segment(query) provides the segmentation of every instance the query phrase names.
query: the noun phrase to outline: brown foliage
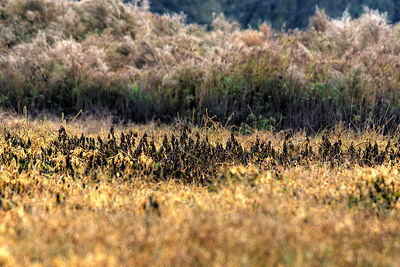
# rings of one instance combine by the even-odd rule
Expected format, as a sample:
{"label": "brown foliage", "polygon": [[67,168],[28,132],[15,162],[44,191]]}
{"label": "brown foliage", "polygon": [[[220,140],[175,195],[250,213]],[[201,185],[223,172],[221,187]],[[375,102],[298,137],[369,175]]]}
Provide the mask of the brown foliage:
{"label": "brown foliage", "polygon": [[224,122],[231,118],[231,123],[252,122],[252,115],[271,121],[281,121],[276,127],[308,127],[319,128],[342,121],[350,122],[355,125],[374,123],[394,128],[400,120],[397,89],[400,77],[397,70],[400,63],[398,25],[388,25],[385,15],[368,9],[359,19],[352,19],[345,13],[341,19],[332,19],[326,16],[323,10],[318,10],[306,31],[275,32],[265,23],[256,30],[240,31],[236,25],[228,23],[223,16],[218,16],[212,24],[213,30],[207,31],[201,26],[184,24],[182,15],[162,16],[150,13],[147,9],[132,5],[125,5],[120,0],[82,1],[8,0],[0,10],[0,75],[1,93],[0,104],[20,112],[25,105],[34,110],[74,113],[81,109],[90,112],[106,108],[121,119],[141,121],[156,118],[169,121],[178,114],[199,120],[206,111]]}

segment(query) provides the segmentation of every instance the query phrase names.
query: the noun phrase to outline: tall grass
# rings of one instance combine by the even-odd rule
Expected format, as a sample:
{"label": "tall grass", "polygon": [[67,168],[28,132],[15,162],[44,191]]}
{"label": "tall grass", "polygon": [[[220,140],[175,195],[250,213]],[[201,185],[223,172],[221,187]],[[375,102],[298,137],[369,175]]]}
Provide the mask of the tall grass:
{"label": "tall grass", "polygon": [[183,122],[158,127],[154,124],[111,127],[111,121],[88,120],[66,123],[59,120],[30,120],[25,117],[13,117],[2,113],[2,127],[0,131],[0,233],[0,265],[9,266],[267,266],[398,266],[400,262],[400,158],[399,135],[386,135],[370,130],[360,134],[340,128],[319,136],[309,137],[304,133],[257,131],[249,135],[233,134],[230,126],[225,128],[209,119],[204,121],[203,127],[189,127]]}
{"label": "tall grass", "polygon": [[395,129],[400,121],[399,87],[400,83],[400,26],[388,24],[386,15],[367,9],[359,19],[352,19],[346,12],[340,20],[327,17],[323,10],[318,10],[305,31],[275,32],[266,24],[260,25],[258,30],[240,30],[237,24],[228,23],[222,15],[213,20],[211,32],[201,26],[185,23],[182,15],[169,16],[152,14],[146,8],[124,4],[119,0],[54,1],[46,0],[8,0],[0,7],[0,105],[20,113],[25,105],[34,113],[45,111],[72,114],[82,109],[87,112],[97,114],[108,110],[121,120],[145,121],[153,119],[168,121],[179,115],[198,121],[205,112],[223,122],[251,124],[262,127],[303,127],[322,128],[341,121],[357,126],[376,124]]}

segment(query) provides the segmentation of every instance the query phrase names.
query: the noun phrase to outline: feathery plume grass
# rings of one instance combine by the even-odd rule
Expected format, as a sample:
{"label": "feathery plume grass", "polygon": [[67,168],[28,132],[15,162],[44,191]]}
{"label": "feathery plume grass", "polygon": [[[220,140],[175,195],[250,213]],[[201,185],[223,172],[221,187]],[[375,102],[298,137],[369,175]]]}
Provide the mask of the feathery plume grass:
{"label": "feathery plume grass", "polygon": [[185,24],[183,15],[156,15],[139,5],[125,4],[118,0],[53,1],[43,0],[7,0],[0,10],[0,105],[21,112],[23,105],[36,112],[43,111],[58,113],[76,114],[81,109],[88,113],[98,113],[106,109],[122,120],[144,121],[155,119],[170,121],[178,115],[200,121],[203,114],[215,115],[218,120],[238,124],[243,123],[260,125],[257,121],[276,122],[274,127],[310,127],[317,129],[343,121],[355,126],[384,125],[389,129],[395,129],[400,121],[398,87],[400,79],[397,69],[400,64],[399,26],[388,24],[386,15],[369,9],[359,18],[353,20],[346,11],[340,19],[331,19],[319,8],[305,31],[295,30],[288,32],[272,30],[265,22],[256,30],[240,30],[236,23],[228,23],[222,15],[216,17],[210,31],[199,25]]}

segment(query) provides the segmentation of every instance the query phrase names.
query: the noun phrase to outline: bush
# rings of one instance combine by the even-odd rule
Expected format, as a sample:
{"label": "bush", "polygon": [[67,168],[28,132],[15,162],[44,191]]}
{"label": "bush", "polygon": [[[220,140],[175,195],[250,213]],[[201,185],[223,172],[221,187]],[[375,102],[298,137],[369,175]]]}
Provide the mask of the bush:
{"label": "bush", "polygon": [[0,105],[20,113],[25,105],[34,113],[44,111],[75,114],[81,109],[92,114],[107,110],[121,120],[142,121],[157,119],[169,122],[179,115],[199,121],[205,112],[221,121],[237,124],[246,123],[262,128],[274,121],[275,127],[311,127],[316,130],[343,121],[358,127],[372,124],[385,125],[387,129],[396,128],[400,120],[399,109],[400,61],[399,26],[387,24],[386,16],[368,9],[359,19],[352,19],[346,12],[341,19],[331,19],[322,10],[318,10],[305,31],[276,32],[266,23],[259,26],[259,30],[240,30],[237,24],[227,22],[222,15],[215,18],[210,31],[201,26],[183,23],[184,17],[153,14],[146,9],[135,5],[125,5],[120,0],[84,1],[8,0],[0,11],[0,52]]}

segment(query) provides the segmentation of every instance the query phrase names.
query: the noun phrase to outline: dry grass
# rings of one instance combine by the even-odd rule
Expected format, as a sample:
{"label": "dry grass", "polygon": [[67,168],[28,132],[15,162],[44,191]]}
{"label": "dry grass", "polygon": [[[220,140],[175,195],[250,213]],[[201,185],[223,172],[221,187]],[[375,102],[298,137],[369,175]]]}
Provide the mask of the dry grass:
{"label": "dry grass", "polygon": [[[0,262],[7,266],[46,265],[66,266],[177,265],[191,266],[195,265],[232,266],[253,265],[326,266],[349,265],[398,265],[400,261],[400,229],[398,208],[399,188],[398,158],[385,157],[383,164],[372,167],[340,163],[333,166],[316,157],[314,161],[291,163],[284,166],[266,167],[273,158],[267,157],[262,164],[236,164],[228,161],[218,169],[210,181],[202,184],[184,183],[173,177],[157,182],[158,176],[144,172],[151,156],[140,155],[127,157],[122,161],[128,164],[139,160],[144,168],[137,172],[133,170],[111,174],[106,167],[82,176],[90,153],[107,153],[96,147],[93,152],[90,148],[76,147],[66,151],[55,143],[60,135],[59,129],[63,124],[68,136],[84,134],[88,137],[107,139],[111,122],[90,120],[67,123],[54,120],[36,121],[6,116],[2,122],[8,131],[1,131],[0,146],[1,170],[0,175],[1,193]],[[341,150],[346,151],[351,143],[363,149],[368,141],[377,142],[380,150],[391,142],[397,154],[396,136],[388,137],[371,130],[362,134],[339,129],[330,134],[332,140],[342,140]],[[173,126],[135,125],[114,127],[117,140],[122,131],[132,130],[142,137],[145,132],[154,139],[159,150],[164,135],[180,134],[182,125],[178,123]],[[281,152],[286,134],[257,131],[250,135],[237,135],[237,140],[247,150],[256,139],[270,141],[277,152]],[[208,120],[206,125],[191,128],[194,135],[198,131],[202,138],[208,137],[211,144],[230,140],[230,130]],[[320,135],[307,140],[305,133],[299,132],[290,136],[290,142],[296,147],[308,142],[319,156],[318,148],[323,141]],[[56,168],[44,170],[46,159],[42,151],[48,147],[55,149],[49,159],[53,160]],[[73,175],[68,169],[64,154],[69,152],[75,171]],[[6,132],[19,139],[22,143],[13,145],[9,138],[6,142]],[[32,163],[27,165],[18,158],[29,158]],[[118,155],[108,158],[110,162],[124,154],[121,150]],[[29,138],[31,145],[26,149],[25,143]],[[386,206],[387,199],[395,200]],[[21,165],[27,167],[19,172]]]}
{"label": "dry grass", "polygon": [[384,14],[367,9],[359,19],[352,19],[345,13],[341,19],[330,19],[319,9],[305,31],[275,32],[266,24],[260,25],[258,30],[240,30],[237,24],[229,24],[222,15],[217,17],[211,25],[213,30],[208,31],[197,25],[186,25],[182,16],[162,16],[150,13],[146,8],[124,4],[118,0],[55,1],[41,0],[7,0],[0,8],[0,104],[21,113],[24,106],[34,112],[46,110],[58,113],[76,114],[81,108],[88,113],[100,113],[105,108],[122,120],[145,121],[156,119],[171,121],[178,115],[200,122],[203,114],[216,115],[218,120],[238,124],[245,122],[254,125],[271,125],[275,127],[310,127],[318,129],[343,121],[358,126],[371,124],[384,125],[393,130],[400,121],[398,87],[399,83],[399,25],[389,25]]}
{"label": "dry grass", "polygon": [[[191,138],[199,134],[202,146],[197,153],[185,138],[172,142],[173,135],[181,138],[185,123],[180,122],[167,126],[158,124],[115,126],[116,140],[110,132],[112,120],[74,120],[68,117],[68,122],[55,119],[36,121],[4,115],[0,135],[0,264],[11,266],[42,265],[213,265],[217,266],[264,265],[398,265],[400,252],[399,198],[400,194],[400,152],[398,134],[383,136],[388,127],[395,130],[399,122],[399,25],[388,25],[384,15],[368,10],[358,19],[351,19],[345,13],[342,19],[330,19],[319,9],[306,31],[275,32],[265,23],[256,30],[242,31],[219,15],[213,23],[213,30],[205,31],[201,26],[184,24],[181,16],[158,16],[139,6],[127,6],[116,0],[57,1],[39,0],[8,0],[0,8],[0,103],[19,112],[36,114],[43,110],[76,114],[80,109],[102,115],[105,108],[124,119],[142,121],[157,118],[170,121],[179,114],[201,125],[190,127]],[[342,121],[347,123],[331,132],[317,133],[307,138],[306,132],[272,132],[255,130],[245,125],[235,128],[225,127],[201,116],[207,112],[221,121],[235,123],[245,122],[258,128],[301,127],[321,128]],[[122,133],[130,130],[137,136],[135,145],[125,147],[120,140]],[[387,125],[381,130],[351,131],[347,125]],[[251,151],[257,141],[272,142],[267,152]],[[87,137],[85,145],[78,141],[82,133]],[[164,146],[163,135],[167,135],[168,146]],[[232,140],[231,131],[238,130]],[[161,150],[172,146],[172,151]]]}

